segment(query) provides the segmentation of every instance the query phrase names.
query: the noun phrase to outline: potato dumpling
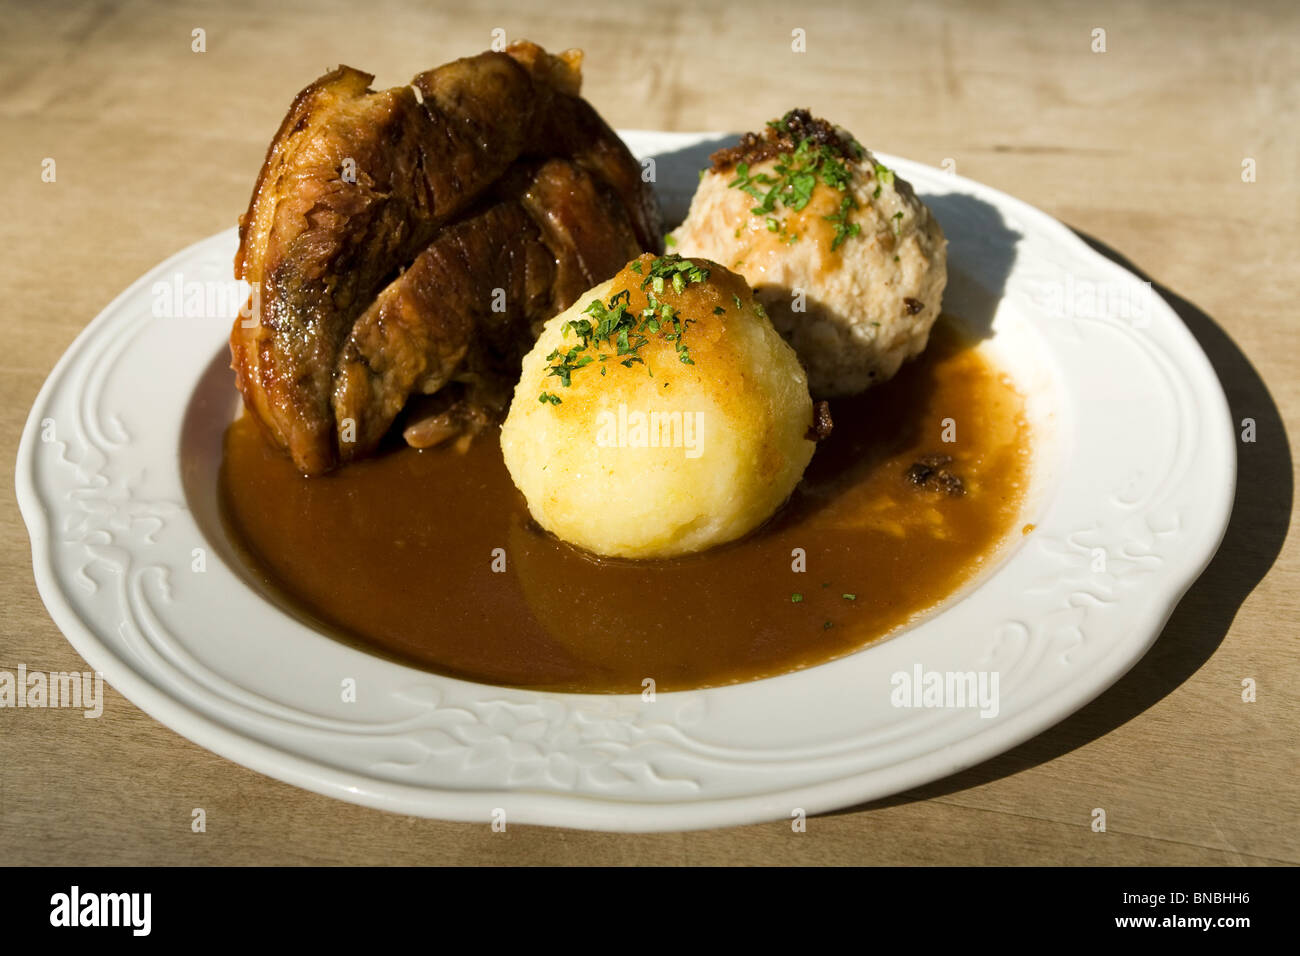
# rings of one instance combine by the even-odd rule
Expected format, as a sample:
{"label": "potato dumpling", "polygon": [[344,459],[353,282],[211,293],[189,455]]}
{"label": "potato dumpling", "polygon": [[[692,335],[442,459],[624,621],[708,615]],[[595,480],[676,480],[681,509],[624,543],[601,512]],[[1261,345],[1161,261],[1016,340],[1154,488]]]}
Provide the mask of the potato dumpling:
{"label": "potato dumpling", "polygon": [[804,372],[792,348],[779,336],[742,278],[709,260],[644,254],[547,323],[532,351],[526,356],[501,437],[504,460],[535,521],[558,537],[596,554],[629,558],[664,558],[703,550],[738,538],[765,521],[791,495],[813,454],[813,408]]}

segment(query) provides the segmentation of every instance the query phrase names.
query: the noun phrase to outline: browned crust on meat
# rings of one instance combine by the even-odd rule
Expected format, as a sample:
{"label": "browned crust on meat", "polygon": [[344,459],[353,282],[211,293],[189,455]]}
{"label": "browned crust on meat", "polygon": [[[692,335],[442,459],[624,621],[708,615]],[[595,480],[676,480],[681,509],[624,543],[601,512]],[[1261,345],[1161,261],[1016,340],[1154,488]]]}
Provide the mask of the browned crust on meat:
{"label": "browned crust on meat", "polygon": [[[254,286],[250,320],[236,319],[230,342],[237,387],[260,424],[306,474],[317,474],[374,446],[413,389],[428,392],[477,360],[480,339],[490,354],[509,356],[531,341],[529,327],[578,293],[567,286],[600,282],[642,248],[661,249],[662,230],[654,197],[629,150],[579,94],[581,54],[573,50],[554,57],[535,45],[523,42],[420,73],[409,86],[374,92],[370,74],[341,65],[297,94],[266,153],[247,212],[240,219],[234,274]],[[499,228],[485,210],[523,200],[528,214],[474,253],[475,262],[510,249],[529,276],[565,276],[569,280],[516,299],[530,304],[519,313],[512,302],[508,322],[474,309],[446,309],[436,291],[419,285],[424,270],[411,268],[448,231],[462,226],[492,233]],[[551,156],[572,172],[541,206],[529,204],[510,184]],[[333,397],[342,383],[349,427],[365,423],[364,441],[345,440]],[[514,282],[513,272],[459,294],[476,302]],[[339,359],[351,333],[361,333],[372,349]],[[604,217],[598,228],[586,226],[582,213]],[[379,388],[348,387],[353,380]]]}
{"label": "browned crust on meat", "polygon": [[278,170],[284,147],[295,128],[306,121],[312,111],[314,98],[324,90],[346,79],[359,79],[367,89],[375,76],[345,65],[341,65],[334,70],[320,77],[297,94],[268,147],[265,158],[254,186],[247,211],[238,217],[239,246],[235,258],[234,274],[236,279],[247,279],[249,232],[257,203],[272,173]]}

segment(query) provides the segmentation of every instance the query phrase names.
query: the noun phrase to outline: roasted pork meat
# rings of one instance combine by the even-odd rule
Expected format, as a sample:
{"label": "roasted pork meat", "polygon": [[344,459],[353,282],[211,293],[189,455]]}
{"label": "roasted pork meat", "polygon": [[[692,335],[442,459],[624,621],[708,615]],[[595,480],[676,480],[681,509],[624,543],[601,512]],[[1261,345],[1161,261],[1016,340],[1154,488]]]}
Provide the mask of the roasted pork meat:
{"label": "roasted pork meat", "polygon": [[579,54],[549,55],[533,44],[521,43],[423,72],[408,86],[377,92],[368,89],[373,76],[344,66],[311,84],[297,96],[268,151],[246,215],[241,216],[235,274],[254,288],[246,316],[236,320],[231,337],[232,365],[247,408],[304,473],[313,476],[373,451],[414,396],[428,396],[455,384],[455,408],[439,402],[436,425],[421,429],[408,422],[408,435],[441,435],[456,422],[472,428],[497,416],[542,321],[569,306],[584,290],[612,275],[643,250],[661,251],[661,224],[652,191],[627,148],[579,94]]}

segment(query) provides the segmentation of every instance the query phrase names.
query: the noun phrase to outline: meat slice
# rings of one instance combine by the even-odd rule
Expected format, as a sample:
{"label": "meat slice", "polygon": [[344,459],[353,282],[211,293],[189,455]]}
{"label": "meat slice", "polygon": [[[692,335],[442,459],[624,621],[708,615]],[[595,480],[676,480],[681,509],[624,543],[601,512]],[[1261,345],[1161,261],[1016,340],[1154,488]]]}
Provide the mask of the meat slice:
{"label": "meat slice", "polygon": [[578,165],[561,160],[552,160],[543,165],[522,193],[522,205],[541,230],[542,239],[554,257],[556,266],[550,306],[543,315],[534,317],[544,319],[566,309],[586,290],[617,273],[646,246],[653,247],[658,237],[642,238],[616,192],[600,176],[590,174]]}
{"label": "meat slice", "polygon": [[[334,380],[333,409],[339,429],[338,452],[343,462],[371,453],[414,391],[431,395],[449,382],[475,350],[475,360],[490,349],[479,329],[494,325],[504,339],[524,340],[530,335],[527,318],[543,310],[549,300],[554,264],[541,242],[537,228],[517,202],[505,202],[445,230],[355,323],[339,354]],[[494,314],[494,306],[506,311]]]}
{"label": "meat slice", "polygon": [[[247,406],[305,474],[317,474],[374,448],[412,392],[431,394],[455,376],[516,373],[510,366],[531,342],[531,328],[642,250],[659,248],[660,226],[653,197],[628,150],[578,93],[578,54],[552,56],[532,44],[514,44],[509,50],[456,61],[417,76],[411,86],[373,93],[370,75],[342,66],[299,93],[267,153],[248,211],[242,218],[234,274],[252,284],[251,321],[237,320],[231,336],[232,363]],[[505,290],[506,311],[491,309],[496,289]]]}
{"label": "meat slice", "polygon": [[[505,189],[519,189],[519,198],[506,199],[443,230],[400,277],[384,289],[353,326],[340,351],[334,378],[333,413],[338,425],[338,456],[345,462],[371,453],[413,393],[432,395],[456,377],[475,385],[468,397],[479,404],[496,404],[508,399],[508,389],[491,387],[499,381],[516,379],[520,360],[534,339],[534,325],[569,306],[583,291],[616,272],[639,252],[626,212],[616,196],[589,174],[567,160],[551,160]],[[485,422],[460,410],[454,420]]]}

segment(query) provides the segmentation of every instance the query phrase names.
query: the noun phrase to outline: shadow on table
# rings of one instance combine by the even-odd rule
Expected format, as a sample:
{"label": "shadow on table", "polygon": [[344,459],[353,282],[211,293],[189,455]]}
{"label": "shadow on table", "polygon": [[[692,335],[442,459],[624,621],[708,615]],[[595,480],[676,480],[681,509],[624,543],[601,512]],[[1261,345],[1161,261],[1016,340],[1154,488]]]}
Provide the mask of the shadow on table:
{"label": "shadow on table", "polygon": [[[1210,564],[1182,598],[1152,649],[1117,683],[1081,710],[1016,748],[964,771],[894,796],[837,811],[833,815],[908,803],[954,793],[1006,777],[1063,755],[1098,738],[1141,714],[1192,676],[1220,645],[1241,604],[1272,566],[1287,535],[1293,500],[1293,466],[1285,427],[1268,389],[1246,356],[1208,315],[1169,289],[1153,282],[1153,286],[1179,315],[1207,355],[1226,393],[1235,428],[1247,417],[1256,421],[1256,442],[1236,442],[1237,482],[1232,515],[1221,546]],[[1092,237],[1075,232],[1100,253],[1148,282],[1149,278],[1124,257]]]}

